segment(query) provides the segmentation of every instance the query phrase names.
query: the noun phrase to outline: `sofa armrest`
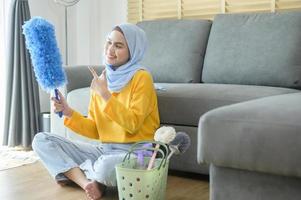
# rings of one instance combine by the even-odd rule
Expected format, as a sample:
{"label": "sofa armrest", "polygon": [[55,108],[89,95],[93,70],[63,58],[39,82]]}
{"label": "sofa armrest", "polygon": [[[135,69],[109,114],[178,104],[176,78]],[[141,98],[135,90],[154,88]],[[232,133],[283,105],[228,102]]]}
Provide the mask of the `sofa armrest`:
{"label": "sofa armrest", "polygon": [[[89,87],[92,79],[93,78],[88,68],[88,65],[84,66],[70,66],[64,67],[68,81],[67,85],[63,87],[59,88],[59,89],[66,99],[69,92],[80,88]],[[66,128],[63,123],[63,117],[61,118],[55,113],[52,111],[54,110],[51,102],[50,101],[51,114],[50,131],[53,133],[66,137],[67,136],[66,132]],[[92,66],[100,76],[101,72],[104,68],[104,66]],[[51,94],[52,97],[55,94]]]}
{"label": "sofa armrest", "polygon": [[301,125],[300,121],[301,117],[301,92],[298,93],[273,96],[231,105],[218,108],[209,112],[202,116],[199,123],[198,136],[198,161],[213,164],[216,166],[247,170],[289,176],[294,176],[301,177]]}

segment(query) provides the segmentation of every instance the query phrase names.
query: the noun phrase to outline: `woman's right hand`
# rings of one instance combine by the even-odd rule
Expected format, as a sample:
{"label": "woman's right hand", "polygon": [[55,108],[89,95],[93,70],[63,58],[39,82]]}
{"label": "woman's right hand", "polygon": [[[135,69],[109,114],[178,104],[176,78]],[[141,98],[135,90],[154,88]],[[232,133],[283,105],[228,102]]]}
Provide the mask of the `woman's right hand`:
{"label": "woman's right hand", "polygon": [[62,95],[60,91],[58,91],[59,99],[58,101],[55,97],[51,97],[51,99],[53,102],[54,111],[55,113],[62,112],[64,116],[68,117],[69,119],[72,115],[73,111],[69,106],[63,95]]}

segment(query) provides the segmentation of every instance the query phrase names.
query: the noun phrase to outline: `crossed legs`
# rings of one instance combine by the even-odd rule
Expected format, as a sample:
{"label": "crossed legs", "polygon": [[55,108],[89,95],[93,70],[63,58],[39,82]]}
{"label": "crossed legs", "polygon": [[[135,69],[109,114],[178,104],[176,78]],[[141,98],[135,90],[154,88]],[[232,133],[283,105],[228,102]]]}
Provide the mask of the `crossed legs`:
{"label": "crossed legs", "polygon": [[97,147],[89,144],[79,143],[75,143],[68,140],[62,137],[49,133],[38,133],[34,138],[32,146],[34,150],[39,156],[43,164],[47,168],[51,175],[55,177],[58,184],[62,186],[67,185],[72,182],[76,183],[78,185],[85,191],[87,196],[89,200],[96,200],[100,199],[103,195],[106,187],[98,182],[88,179],[84,173],[78,166],[87,159],[94,161],[104,153]]}

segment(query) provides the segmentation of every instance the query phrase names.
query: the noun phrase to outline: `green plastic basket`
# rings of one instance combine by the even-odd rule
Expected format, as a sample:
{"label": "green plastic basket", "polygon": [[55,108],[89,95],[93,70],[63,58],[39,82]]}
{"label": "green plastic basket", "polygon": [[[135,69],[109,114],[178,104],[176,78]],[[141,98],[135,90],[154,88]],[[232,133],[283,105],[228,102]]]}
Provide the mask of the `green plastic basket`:
{"label": "green plastic basket", "polygon": [[[119,196],[119,200],[165,200],[165,195],[168,171],[168,164],[167,158],[168,150],[167,146],[163,143],[152,141],[142,141],[134,144],[129,151],[125,157],[122,163],[116,165],[116,173],[118,192]],[[155,148],[145,148],[137,147],[142,144],[147,143],[159,144],[165,148],[165,152],[160,149],[158,151],[162,156],[162,158],[157,158],[155,161],[155,165],[153,169],[149,170],[136,168],[137,164],[137,158],[130,158],[133,152],[139,150],[155,150]],[[150,156],[145,158],[145,163],[148,163]]]}

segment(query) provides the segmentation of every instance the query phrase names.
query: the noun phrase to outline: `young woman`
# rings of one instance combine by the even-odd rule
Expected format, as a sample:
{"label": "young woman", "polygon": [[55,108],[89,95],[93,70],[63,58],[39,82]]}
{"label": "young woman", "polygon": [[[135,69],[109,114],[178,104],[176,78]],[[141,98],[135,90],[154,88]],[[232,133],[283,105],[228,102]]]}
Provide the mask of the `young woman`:
{"label": "young woman", "polygon": [[135,25],[129,24],[123,24],[115,27],[108,36],[104,49],[104,61],[106,68],[99,77],[92,68],[89,68],[93,76],[91,84],[91,92],[90,101],[87,118],[82,115],[70,107],[60,92],[60,100],[52,99],[54,106],[56,112],[63,112],[65,126],[83,136],[94,139],[99,140],[99,144],[94,145],[90,144],[71,141],[51,133],[38,133],[35,137],[32,145],[34,150],[39,156],[42,162],[59,184],[63,185],[69,182],[74,182],[84,189],[89,199],[99,199],[103,194],[106,186],[112,186],[116,185],[116,178],[114,173],[116,164],[120,162],[132,143],[143,140],[152,140],[154,135],[155,130],[159,127],[159,118],[156,93],[154,87],[152,78],[149,72],[139,64],[143,57],[147,44],[146,36],[143,30]]}

